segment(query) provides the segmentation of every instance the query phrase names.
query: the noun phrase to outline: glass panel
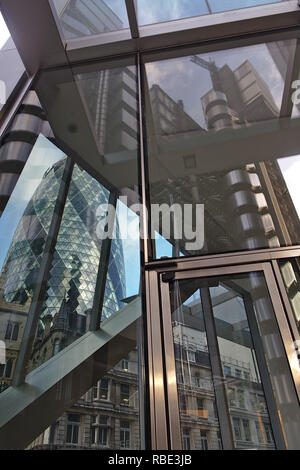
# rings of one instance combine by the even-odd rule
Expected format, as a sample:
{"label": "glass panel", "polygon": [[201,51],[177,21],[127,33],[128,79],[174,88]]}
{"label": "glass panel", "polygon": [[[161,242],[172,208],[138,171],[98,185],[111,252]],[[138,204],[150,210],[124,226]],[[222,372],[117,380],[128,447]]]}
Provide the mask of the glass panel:
{"label": "glass panel", "polygon": [[[7,370],[0,382],[0,390],[6,389],[11,384],[26,322],[36,284],[46,239],[50,225],[64,167],[66,157],[59,149],[40,134],[0,219],[0,288],[1,292],[0,339],[5,342],[6,360],[12,359],[13,363],[9,374]],[[53,184],[48,186],[49,178]]]}
{"label": "glass panel", "polygon": [[[125,0],[53,0],[65,38],[69,39],[120,30],[129,28],[127,13],[125,4]],[[128,30],[128,38],[130,34]]]}
{"label": "glass panel", "polygon": [[[172,319],[178,393],[183,448],[187,450],[210,450],[219,449],[218,433],[220,429],[218,416],[215,405],[215,393],[204,321],[197,282],[191,281],[180,281],[171,294],[174,305],[172,309]],[[206,432],[206,440],[202,434]]]}
{"label": "glass panel", "polygon": [[[151,233],[156,234],[154,257],[205,254],[283,246],[300,243],[299,200],[297,178],[300,166],[300,146],[297,136],[299,132],[299,117],[283,119],[285,131],[279,124],[288,59],[294,49],[295,41],[263,44],[172,59],[145,64],[146,91],[145,95],[149,169],[151,195]],[[158,216],[164,212],[162,220]],[[280,59],[283,54],[286,61]]]}
{"label": "glass panel", "polygon": [[[264,277],[261,273],[252,273],[215,278],[176,281],[170,293],[172,309],[172,320],[182,436],[183,448],[196,449],[218,449],[220,444],[219,419],[217,413],[215,390],[224,382],[231,421],[235,447],[239,449],[274,449],[274,425],[290,449],[296,449],[300,423],[300,416],[297,398],[276,320]],[[211,356],[210,345],[207,341],[205,324],[209,317],[214,320],[220,363],[223,369],[223,378],[216,376],[213,372],[210,360]],[[209,290],[210,303],[206,301],[203,292]],[[269,379],[260,377],[265,370],[269,371]],[[270,380],[272,395],[268,390],[266,380]]]}
{"label": "glass panel", "polygon": [[[141,345],[140,338],[137,338],[137,346],[128,353],[128,369],[125,374],[122,368],[122,360],[113,368],[91,389],[74,404],[69,412],[65,413],[56,420],[55,427],[55,435],[53,431],[54,424],[47,429],[27,448],[45,450],[49,449],[62,450],[74,446],[78,449],[133,449],[137,450],[143,448],[142,434],[143,430],[141,421],[139,417],[140,410],[139,369],[142,365],[139,349]],[[78,416],[77,422],[70,423],[70,416]],[[65,426],[68,422],[67,432]],[[71,414],[76,411],[77,415]]]}
{"label": "glass panel", "polygon": [[[276,447],[270,430],[271,439],[267,440],[264,430],[265,425],[270,426],[269,414],[260,375],[254,346],[247,318],[247,314],[242,296],[227,286],[225,282],[216,287],[211,287],[210,292],[220,354],[224,375],[226,379],[226,391],[233,429],[233,434],[236,448],[252,448],[273,449]],[[257,434],[258,428],[263,438]]]}
{"label": "glass panel", "polygon": [[[136,69],[131,60],[129,65],[112,67],[96,64],[83,68],[46,72],[37,84],[47,103],[47,117],[56,136],[80,165],[75,163],[67,194],[46,286],[46,292],[27,369],[32,374],[38,368],[49,370],[53,364],[59,369],[71,351],[76,361],[76,350],[85,342],[88,352],[95,334],[100,349],[94,353],[92,367],[87,366],[79,380],[70,382],[71,400],[68,387],[59,392],[48,409],[48,423],[44,422],[29,448],[62,449],[71,447],[82,448],[122,448],[139,449],[144,447],[144,411],[142,402],[143,352],[140,287],[140,262],[138,176],[137,167],[138,143]],[[80,421],[75,425],[67,416],[76,413],[80,414]],[[52,175],[44,174],[45,186],[52,188]],[[51,99],[52,92],[61,97],[56,100]]]}
{"label": "glass panel", "polygon": [[25,71],[25,69],[12,39],[0,12],[0,112],[10,96],[21,77]]}
{"label": "glass panel", "polygon": [[288,259],[280,260],[279,263],[281,272],[286,290],[294,316],[299,333],[300,333],[300,270],[299,259],[295,258],[296,259]]}
{"label": "glass panel", "polygon": [[225,11],[250,7],[272,3],[277,3],[284,0],[202,0],[187,0],[183,1],[165,0],[161,2],[158,0],[153,0],[150,2],[147,0],[137,0],[137,7],[138,21],[140,25],[144,25],[179,19],[215,13]]}

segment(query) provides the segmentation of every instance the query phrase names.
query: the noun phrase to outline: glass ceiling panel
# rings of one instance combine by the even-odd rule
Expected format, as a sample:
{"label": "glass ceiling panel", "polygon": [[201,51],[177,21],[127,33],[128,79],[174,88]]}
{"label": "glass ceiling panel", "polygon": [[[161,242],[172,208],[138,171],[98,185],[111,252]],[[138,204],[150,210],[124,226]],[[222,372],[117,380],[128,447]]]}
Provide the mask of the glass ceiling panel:
{"label": "glass ceiling panel", "polygon": [[21,60],[17,50],[0,12],[0,112],[7,101],[25,70],[24,66]]}
{"label": "glass ceiling panel", "polygon": [[152,0],[150,3],[149,0],[137,0],[137,7],[138,25],[145,25],[191,17],[204,15],[255,6],[273,3],[278,3],[285,0],[203,0]]}
{"label": "glass ceiling panel", "polygon": [[[121,30],[129,28],[125,0],[53,0],[61,25],[65,38],[70,39]],[[130,34],[128,29],[128,34]]]}

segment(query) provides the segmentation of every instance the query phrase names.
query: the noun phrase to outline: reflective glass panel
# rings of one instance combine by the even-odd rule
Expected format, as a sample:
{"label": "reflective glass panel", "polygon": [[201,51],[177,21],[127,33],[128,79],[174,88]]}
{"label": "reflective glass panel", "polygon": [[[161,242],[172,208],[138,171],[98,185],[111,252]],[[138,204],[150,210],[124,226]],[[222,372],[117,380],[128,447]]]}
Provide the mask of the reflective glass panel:
{"label": "reflective glass panel", "polygon": [[[41,295],[34,312],[38,322],[21,346],[30,349],[24,365],[27,381],[39,381],[43,394],[49,401],[42,418],[35,426],[29,426],[27,435],[22,437],[22,446],[33,448],[106,448],[139,449],[144,447],[144,419],[142,378],[143,374],[143,346],[140,291],[140,259],[138,189],[137,169],[138,141],[136,80],[136,67],[126,61],[126,65],[108,66],[93,64],[86,68],[66,69],[45,72],[37,83],[37,89],[45,99],[47,119],[62,148],[66,148],[77,163],[70,167],[65,178],[64,192],[60,196],[60,211],[56,212],[56,232],[49,250]],[[55,180],[53,170],[44,171],[34,213],[39,221],[44,209],[50,213],[53,206],[48,197]],[[2,334],[12,338],[18,334],[14,324],[6,324]],[[67,370],[73,370],[62,382],[59,377]],[[27,253],[21,253],[22,262],[27,263]],[[58,164],[64,159],[61,154]]]}
{"label": "reflective glass panel", "polygon": [[[145,414],[140,402],[141,392],[139,385],[140,370],[142,366],[140,333],[138,333],[135,344],[130,351],[123,346],[121,354],[126,354],[127,367],[123,367],[123,359],[110,370],[67,411],[61,416],[28,446],[28,449],[41,450],[88,449],[103,450],[108,449],[139,450],[144,448],[143,433],[143,421],[140,417],[140,413]],[[74,440],[70,439],[71,432],[70,417],[75,412],[77,416],[77,431]]]}
{"label": "reflective glass panel", "polygon": [[[5,353],[6,369],[2,370],[1,385],[1,391],[11,385],[19,352],[21,347],[23,334],[31,304],[32,298],[38,282],[38,277],[45,245],[64,168],[66,158],[62,152],[46,138],[40,135],[16,184],[0,220],[0,230],[1,306],[0,322],[1,320],[0,339],[5,343]],[[52,185],[47,185],[50,179]]]}
{"label": "reflective glass panel", "polygon": [[137,0],[137,5],[138,21],[140,25],[150,24],[180,19],[197,16],[250,7],[272,3],[277,3],[284,0],[202,0],[165,0],[161,2],[157,0],[153,0],[150,2],[147,0]]}
{"label": "reflective glass panel", "polygon": [[[151,214],[151,229],[173,245],[172,256],[215,253],[283,246],[300,243],[299,194],[296,176],[299,172],[300,156],[300,146],[297,139],[299,118],[280,118],[281,110],[288,106],[283,101],[286,74],[288,58],[293,56],[295,40],[276,43],[260,44],[246,47],[176,58],[145,64],[146,91],[145,95],[151,204],[159,205],[159,213],[167,209],[165,220],[159,220],[157,213]],[[155,238],[153,257],[170,256],[170,249],[160,237]]]}
{"label": "reflective glass panel", "polygon": [[2,17],[0,12],[0,112],[7,101],[21,77],[25,71],[25,69],[18,52]]}
{"label": "reflective glass panel", "polygon": [[299,258],[291,259],[280,260],[279,263],[281,272],[285,287],[290,303],[294,317],[299,332],[300,334],[300,271]]}
{"label": "reflective glass panel", "polygon": [[[291,449],[297,448],[297,436],[300,423],[300,415],[293,383],[264,276],[260,273],[251,273],[203,279],[193,279],[176,281],[170,292],[178,397],[183,449],[211,450],[221,448],[221,440],[232,436],[234,447],[238,449],[260,449],[271,450],[277,448],[275,434],[280,437],[280,446],[287,446]],[[227,404],[230,420],[229,424],[222,403],[223,398]],[[217,375],[219,365],[222,370],[222,376]]]}
{"label": "reflective glass panel", "polygon": [[[93,35],[101,33],[105,33],[129,28],[127,13],[125,4],[125,0],[53,0],[65,38],[69,39]],[[128,38],[130,34],[128,30]]]}

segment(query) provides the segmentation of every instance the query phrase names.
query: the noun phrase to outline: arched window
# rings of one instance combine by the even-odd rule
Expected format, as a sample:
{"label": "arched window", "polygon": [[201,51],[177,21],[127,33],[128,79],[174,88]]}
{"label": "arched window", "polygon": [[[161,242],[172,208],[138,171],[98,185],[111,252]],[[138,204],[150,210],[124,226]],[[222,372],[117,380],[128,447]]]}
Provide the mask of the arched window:
{"label": "arched window", "polygon": [[12,329],[12,323],[10,322],[8,322],[5,335],[5,339],[11,340],[9,339],[11,339]]}
{"label": "arched window", "polygon": [[15,341],[17,341],[19,333],[19,324],[17,323],[15,323],[13,330],[12,336],[12,340]]}
{"label": "arched window", "polygon": [[6,362],[5,374],[5,378],[10,378],[11,376],[12,371],[13,361],[12,359],[8,359],[7,364]]}
{"label": "arched window", "polygon": [[58,338],[56,340],[55,338],[53,350],[53,355],[56,355],[60,350],[60,341]]}

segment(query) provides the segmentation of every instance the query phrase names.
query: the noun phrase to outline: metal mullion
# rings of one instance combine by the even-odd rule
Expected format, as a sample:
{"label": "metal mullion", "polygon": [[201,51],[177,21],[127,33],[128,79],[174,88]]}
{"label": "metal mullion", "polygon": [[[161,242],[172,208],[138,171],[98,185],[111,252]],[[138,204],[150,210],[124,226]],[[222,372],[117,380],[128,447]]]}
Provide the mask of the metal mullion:
{"label": "metal mullion", "polygon": [[157,273],[153,271],[151,272],[146,272],[146,291],[147,313],[149,364],[150,406],[151,424],[152,449],[163,450],[168,450],[167,425],[165,396],[164,379],[163,356],[160,308],[158,278]]}
{"label": "metal mullion", "polygon": [[178,396],[176,372],[176,366],[174,350],[174,344],[171,319],[170,290],[170,286],[168,282],[163,282],[162,279],[160,283],[161,291],[162,317],[164,344],[165,369],[166,371],[166,385],[170,431],[170,442],[172,450],[178,450],[182,449],[180,422],[180,416],[178,402]]}
{"label": "metal mullion", "polygon": [[207,277],[227,275],[233,274],[253,272],[254,271],[263,271],[263,266],[261,262],[256,264],[250,264],[235,266],[229,266],[213,269],[215,268],[209,269],[210,268],[204,269],[197,269],[189,271],[175,272],[175,280],[180,280],[198,277]]}
{"label": "metal mullion", "polygon": [[223,447],[224,450],[231,450],[235,448],[231,422],[223,374],[222,364],[220,354],[215,323],[213,314],[213,310],[210,293],[208,287],[203,287],[199,289],[201,298],[203,315],[204,319],[208,348],[213,378],[218,415]]}
{"label": "metal mullion", "polygon": [[283,307],[276,283],[276,281],[272,269],[271,264],[267,263],[263,263],[263,267],[268,288],[269,292],[272,302],[277,323],[290,369],[297,393],[298,399],[300,402],[300,373],[299,362],[296,349],[293,340],[286,315]]}
{"label": "metal mullion", "polygon": [[[110,257],[112,240],[113,230],[115,220],[112,225],[110,220],[107,225],[112,228],[111,233],[102,241],[101,246],[101,250],[98,268],[97,279],[96,283],[90,322],[89,329],[91,331],[96,331],[100,326],[104,299],[106,287],[107,274],[108,270]],[[110,192],[108,202],[108,206],[112,206],[116,211],[118,196],[115,192]]]}
{"label": "metal mullion", "polygon": [[32,349],[39,318],[42,311],[48,280],[50,272],[57,239],[61,224],[64,209],[67,197],[74,165],[73,161],[68,157],[64,169],[51,221],[40,266],[36,284],[28,313],[27,321],[25,326],[12,384],[17,386],[23,383],[25,379],[27,365]]}
{"label": "metal mullion", "polygon": [[284,438],[284,434],[279,417],[270,377],[268,371],[268,367],[263,347],[254,309],[252,300],[250,294],[238,286],[232,281],[225,280],[224,284],[240,294],[243,299],[246,312],[246,315],[250,330],[255,352],[256,359],[258,366],[263,388],[267,403],[269,412],[269,417],[272,427],[274,439],[277,449],[285,450],[287,446]]}
{"label": "metal mullion", "polygon": [[270,261],[273,259],[281,259],[300,256],[300,246],[295,246],[293,247],[284,247],[273,249],[268,249],[256,250],[245,252],[238,252],[226,253],[221,255],[201,256],[174,258],[170,258],[167,260],[158,260],[147,263],[146,268],[147,270],[154,269],[160,272],[171,270],[174,270],[175,266],[177,271],[197,268],[200,269],[213,267],[217,267],[231,265],[237,265],[249,263]]}
{"label": "metal mullion", "polygon": [[141,215],[142,220],[141,221],[143,238],[141,241],[141,246],[143,246],[143,255],[142,264],[147,263],[152,256],[152,246],[150,224],[149,216],[150,212],[150,201],[149,190],[150,186],[149,175],[149,169],[147,155],[147,145],[146,122],[145,97],[145,90],[144,83],[145,75],[143,71],[144,64],[142,66],[140,54],[137,54],[137,82],[139,125],[139,190],[143,211]]}
{"label": "metal mullion", "polygon": [[150,416],[150,424],[151,444],[151,448],[154,449],[156,448],[156,439],[155,416],[154,388],[153,360],[153,348],[152,341],[151,318],[151,313],[150,290],[151,287],[150,282],[150,275],[147,271],[144,276],[145,294],[146,320],[146,333],[148,360],[148,376],[149,398],[149,404],[150,408],[149,412]]}
{"label": "metal mullion", "polygon": [[272,260],[272,265],[275,275],[280,294],[283,300],[284,306],[287,313],[288,319],[293,335],[294,339],[298,341],[300,340],[300,336],[299,331],[296,324],[295,317],[293,313],[289,299],[285,288],[280,269],[277,260]]}
{"label": "metal mullion", "polygon": [[132,38],[134,39],[139,37],[139,31],[137,17],[136,4],[135,0],[125,0],[127,13],[128,17],[131,34]]}

